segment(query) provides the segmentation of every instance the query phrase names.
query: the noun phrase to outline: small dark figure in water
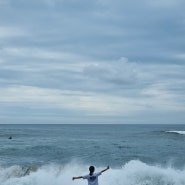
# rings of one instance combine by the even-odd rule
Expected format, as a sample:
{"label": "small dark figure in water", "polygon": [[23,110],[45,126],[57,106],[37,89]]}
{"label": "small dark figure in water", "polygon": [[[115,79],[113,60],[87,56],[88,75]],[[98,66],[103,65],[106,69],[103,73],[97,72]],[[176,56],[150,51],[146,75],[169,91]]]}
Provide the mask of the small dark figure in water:
{"label": "small dark figure in water", "polygon": [[83,179],[87,179],[88,181],[88,185],[98,185],[98,176],[102,174],[104,172],[109,169],[109,166],[108,166],[103,170],[97,173],[94,173],[95,169],[95,167],[94,166],[90,166],[89,169],[90,173],[88,175],[75,177],[72,178],[73,180],[83,178]]}
{"label": "small dark figure in water", "polygon": [[12,139],[12,136],[11,136],[7,139]]}

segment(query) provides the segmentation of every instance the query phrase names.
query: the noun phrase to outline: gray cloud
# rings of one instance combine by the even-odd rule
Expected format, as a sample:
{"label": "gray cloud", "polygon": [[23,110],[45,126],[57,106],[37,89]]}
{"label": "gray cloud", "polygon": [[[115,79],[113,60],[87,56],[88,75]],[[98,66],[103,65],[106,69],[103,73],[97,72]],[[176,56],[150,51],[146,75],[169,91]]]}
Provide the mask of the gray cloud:
{"label": "gray cloud", "polygon": [[[185,17],[184,10],[185,2],[181,0],[163,0],[159,1],[145,0],[138,1],[104,0],[89,1],[81,0],[41,0],[37,1],[9,0],[5,1],[0,0],[0,64],[1,110],[1,120],[10,122],[16,118],[22,122],[33,115],[33,121],[37,122],[45,120],[44,116],[49,115],[46,119],[66,120],[70,123],[75,121],[84,123],[90,118],[96,122],[106,122],[111,120],[121,124],[124,119],[129,123],[135,123],[139,120],[144,123],[151,122],[166,123],[171,120],[177,120],[182,123],[181,119],[184,117],[184,94],[185,90],[184,59],[184,49],[185,45],[184,24]],[[158,113],[163,114],[162,118],[156,119]],[[22,111],[25,117],[21,118]]]}
{"label": "gray cloud", "polygon": [[[81,52],[82,54],[106,58],[112,58],[124,56],[134,60],[141,59],[139,60],[153,61],[163,56],[163,59],[168,58],[169,60],[168,52],[177,52],[177,46],[178,48],[180,39],[183,47],[184,33],[182,29],[182,20],[184,20],[184,14],[179,11],[183,6],[183,1],[169,2],[164,1],[155,3],[151,1],[130,2],[126,1],[106,1],[95,1],[91,2],[83,1],[54,1],[54,6],[51,6],[51,1],[37,1],[27,2],[19,1],[15,3],[11,3],[12,8],[10,14],[15,13],[16,15],[8,21],[12,24],[20,25],[26,29],[32,34],[24,40],[25,44],[34,44],[46,47],[56,47],[66,51]],[[40,22],[42,23],[42,27],[40,27]]]}
{"label": "gray cloud", "polygon": [[120,85],[127,85],[131,84],[132,85],[136,83],[137,79],[137,73],[135,67],[134,69],[134,64],[128,63],[128,62],[126,58],[121,58],[120,60],[112,62],[106,63],[108,62],[103,62],[87,66],[84,70],[84,74],[90,78],[100,80],[100,81],[102,80],[106,82],[113,83]]}

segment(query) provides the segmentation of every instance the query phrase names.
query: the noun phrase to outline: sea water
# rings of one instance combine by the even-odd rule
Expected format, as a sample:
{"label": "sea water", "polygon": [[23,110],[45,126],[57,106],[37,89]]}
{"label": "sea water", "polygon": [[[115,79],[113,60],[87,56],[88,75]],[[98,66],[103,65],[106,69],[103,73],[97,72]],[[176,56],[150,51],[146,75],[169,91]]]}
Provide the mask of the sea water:
{"label": "sea water", "polygon": [[185,185],[185,125],[0,125],[0,185],[84,185],[88,183],[84,180],[78,180],[72,181],[72,176],[87,175],[89,165],[94,165],[97,172],[109,165],[110,169],[99,177],[99,184],[104,185]]}

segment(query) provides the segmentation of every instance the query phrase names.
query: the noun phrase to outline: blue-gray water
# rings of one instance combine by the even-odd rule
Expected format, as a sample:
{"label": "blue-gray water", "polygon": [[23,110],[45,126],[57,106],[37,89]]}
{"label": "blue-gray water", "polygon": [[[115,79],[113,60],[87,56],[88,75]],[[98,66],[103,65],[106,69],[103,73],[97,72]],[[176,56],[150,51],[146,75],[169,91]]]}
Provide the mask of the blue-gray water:
{"label": "blue-gray water", "polygon": [[[29,185],[36,184],[34,185],[51,184],[47,180],[49,170],[54,180],[53,184],[69,184],[71,178],[67,178],[67,175],[84,175],[79,173],[87,173],[88,165],[95,165],[98,170],[107,165],[112,166],[108,173],[111,180],[105,180],[100,184],[111,184],[109,181],[116,179],[118,185],[126,184],[135,185],[185,185],[185,125],[0,125],[0,185],[6,185],[13,184],[21,185],[25,184]],[[47,181],[39,180],[41,172],[46,173],[43,178]],[[78,181],[74,184],[86,184],[82,181]],[[120,174],[120,180],[116,174]],[[12,139],[8,139],[11,135]],[[36,178],[34,182],[32,178]],[[35,169],[32,171],[32,166]],[[29,173],[26,172],[29,168]],[[128,178],[129,175],[132,179]]]}

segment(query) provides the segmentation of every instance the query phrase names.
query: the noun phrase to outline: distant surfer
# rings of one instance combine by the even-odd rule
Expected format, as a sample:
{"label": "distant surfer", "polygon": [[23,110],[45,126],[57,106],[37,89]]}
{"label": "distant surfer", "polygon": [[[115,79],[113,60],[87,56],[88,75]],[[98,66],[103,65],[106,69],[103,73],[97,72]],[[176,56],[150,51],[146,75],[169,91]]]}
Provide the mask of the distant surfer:
{"label": "distant surfer", "polygon": [[7,139],[12,139],[12,136],[11,136]]}
{"label": "distant surfer", "polygon": [[88,185],[98,185],[98,176],[101,175],[101,174],[109,169],[109,166],[108,166],[103,170],[97,173],[94,173],[95,169],[95,167],[94,166],[90,166],[89,168],[89,172],[90,172],[88,175],[82,176],[73,177],[72,179],[74,180],[77,179],[81,179],[81,178],[89,180],[88,181]]}

